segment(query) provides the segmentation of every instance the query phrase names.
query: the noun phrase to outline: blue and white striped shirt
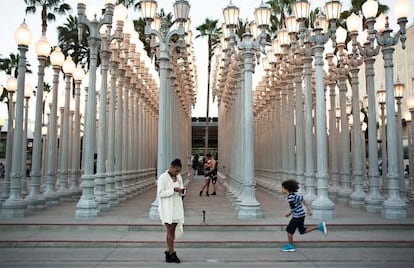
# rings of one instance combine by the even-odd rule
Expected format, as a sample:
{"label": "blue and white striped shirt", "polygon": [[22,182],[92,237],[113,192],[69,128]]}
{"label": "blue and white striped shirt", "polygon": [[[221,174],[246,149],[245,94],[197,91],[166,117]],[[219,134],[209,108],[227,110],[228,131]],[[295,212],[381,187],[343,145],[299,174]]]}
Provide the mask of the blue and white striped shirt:
{"label": "blue and white striped shirt", "polygon": [[302,203],[304,200],[303,196],[295,193],[290,193],[287,198],[287,200],[289,204],[292,211],[292,214],[293,218],[300,218],[305,216],[306,214],[304,209]]}

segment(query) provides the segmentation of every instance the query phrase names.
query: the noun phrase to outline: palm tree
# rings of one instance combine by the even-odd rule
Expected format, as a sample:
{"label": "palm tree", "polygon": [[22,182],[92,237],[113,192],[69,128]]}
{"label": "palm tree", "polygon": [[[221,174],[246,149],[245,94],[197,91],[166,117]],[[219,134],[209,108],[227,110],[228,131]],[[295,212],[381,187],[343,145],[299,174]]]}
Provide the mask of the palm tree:
{"label": "palm tree", "polygon": [[292,6],[295,1],[296,0],[269,0],[265,3],[269,5],[272,11],[271,18],[271,24],[270,31],[271,33],[275,33],[280,29],[286,27],[286,20],[288,16],[292,13]]}
{"label": "palm tree", "polygon": [[78,36],[78,18],[75,16],[69,15],[66,22],[61,26],[57,27],[58,35],[58,43],[61,48],[64,55],[71,55],[73,60],[76,64],[80,63],[85,66],[89,58],[88,46],[87,39],[88,34],[88,30],[84,31],[83,34],[82,43],[79,43]]}
{"label": "palm tree", "polygon": [[47,25],[47,21],[55,21],[56,19],[55,14],[64,15],[72,8],[62,0],[24,0],[27,6],[26,9],[26,14],[31,14],[29,13],[35,14],[37,10],[37,7],[41,8],[42,31],[42,35],[46,35]]}
{"label": "palm tree", "polygon": [[[350,15],[353,13],[354,13],[358,15],[362,15],[362,6],[366,0],[352,0],[351,3],[351,8],[348,10],[342,12],[341,15],[341,19],[345,19]],[[378,8],[377,16],[382,13],[386,13],[389,9],[390,8],[386,5],[380,4],[379,3]],[[364,24],[365,26],[365,22],[364,20]]]}
{"label": "palm tree", "polygon": [[243,38],[243,34],[246,33],[249,23],[247,18],[244,20],[240,18],[239,18],[237,26],[235,31],[238,36],[240,39],[241,40]]}
{"label": "palm tree", "polygon": [[[14,77],[18,77],[18,72],[19,54],[10,53],[8,58],[0,58],[0,71],[4,71],[6,74]],[[8,93],[7,88],[4,88],[3,94],[0,97],[0,101],[3,101],[6,96],[8,96]],[[27,61],[26,64],[26,73],[33,73],[30,69],[30,65]]]}
{"label": "palm tree", "polygon": [[117,0],[116,4],[122,4],[127,8],[131,7],[131,6],[136,10],[140,10],[141,6],[141,0]]}
{"label": "palm tree", "polygon": [[204,23],[198,26],[196,29],[200,33],[195,37],[198,38],[203,37],[207,37],[208,45],[208,67],[207,72],[208,70],[207,81],[207,97],[206,120],[206,124],[205,145],[205,154],[207,154],[208,146],[208,128],[209,112],[210,84],[211,62],[214,52],[215,47],[219,44],[220,40],[221,33],[221,29],[218,25],[218,20],[213,20],[206,18]]}

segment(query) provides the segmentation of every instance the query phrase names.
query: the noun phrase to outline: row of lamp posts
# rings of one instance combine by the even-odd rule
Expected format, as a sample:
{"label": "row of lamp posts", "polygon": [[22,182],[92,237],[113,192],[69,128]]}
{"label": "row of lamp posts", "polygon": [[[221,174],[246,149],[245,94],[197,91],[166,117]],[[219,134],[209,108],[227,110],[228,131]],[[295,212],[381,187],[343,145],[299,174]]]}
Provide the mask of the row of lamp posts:
{"label": "row of lamp posts", "polygon": [[[69,55],[66,59],[58,46],[49,56],[53,67],[53,79],[50,112],[47,122],[47,137],[42,132],[43,122],[43,91],[45,68],[45,62],[50,52],[50,46],[45,37],[41,38],[36,47],[39,63],[32,164],[31,170],[30,191],[26,197],[22,190],[23,167],[22,154],[26,138],[23,132],[23,116],[26,55],[31,39],[31,33],[24,22],[15,34],[20,54],[17,87],[13,79],[8,80],[9,99],[13,99],[13,88],[17,89],[16,105],[10,102],[6,160],[6,176],[2,190],[2,216],[10,218],[23,217],[27,208],[33,210],[55,205],[64,200],[80,197],[75,209],[75,217],[79,219],[93,218],[102,212],[154,185],[157,144],[152,138],[157,131],[158,111],[158,84],[153,66],[139,42],[137,33],[123,26],[128,12],[122,4],[115,7],[114,1],[107,0],[105,4],[105,12],[100,19],[96,14],[90,21],[85,15],[86,1],[78,0],[79,32],[79,41],[83,35],[83,31],[87,28],[89,33],[88,40],[90,53],[89,74],[84,78],[85,74],[80,65],[76,66]],[[188,120],[185,124],[187,136],[191,135],[189,107],[194,104],[193,83],[176,84],[176,88],[186,87],[179,95],[183,96],[178,101],[183,107],[177,106],[176,110],[185,110]],[[57,119],[59,75],[62,69],[66,78],[64,106],[61,110],[60,137],[57,137],[58,124]],[[82,80],[87,81],[87,94],[82,151],[81,155],[81,107],[80,98]],[[101,58],[102,82],[97,106],[97,88],[96,77],[98,50]],[[70,112],[70,106],[72,78],[75,82],[75,99],[74,110]],[[182,138],[178,142],[186,145],[180,152],[181,157],[187,156],[190,144]],[[112,17],[116,18],[115,30],[112,34]],[[187,55],[191,55],[191,43],[187,43]],[[183,64],[195,67],[188,58]],[[194,75],[180,81],[194,81]],[[108,73],[110,71],[111,83],[107,87]],[[133,29],[132,22],[128,20],[129,28]],[[190,68],[188,74],[194,74],[194,70]],[[11,166],[10,175],[7,170]],[[77,184],[80,176],[81,184]]]}
{"label": "row of lamp posts", "polygon": [[[381,110],[386,103],[386,111],[394,111],[395,102],[392,63],[393,46],[400,42],[405,46],[405,31],[407,20],[407,7],[403,7],[406,1],[397,2],[399,31],[393,36],[387,20],[382,16],[377,19],[378,2],[371,0],[366,1],[362,7],[365,18],[367,30],[358,36],[358,31],[362,26],[362,18],[353,14],[346,20],[351,41],[347,52],[345,44],[347,30],[337,26],[341,11],[341,3],[336,0],[328,1],[325,6],[326,19],[321,16],[316,19],[313,31],[306,29],[305,24],[309,17],[310,5],[307,0],[298,0],[292,7],[295,15],[288,18],[286,23],[287,29],[280,30],[267,54],[268,67],[264,64],[265,74],[254,95],[255,101],[254,108],[256,125],[263,133],[256,133],[256,142],[262,144],[257,152],[269,152],[261,159],[270,157],[270,161],[264,160],[266,170],[257,170],[258,183],[262,182],[260,176],[266,173],[268,187],[278,187],[282,178],[295,178],[304,186],[301,190],[312,203],[314,216],[320,218],[335,218],[335,206],[328,193],[354,208],[360,208],[366,205],[367,212],[382,213],[385,218],[403,218],[407,216],[407,207],[405,202],[404,181],[402,174],[402,134],[398,136],[394,129],[400,129],[401,116],[386,112],[387,151],[383,158],[383,163],[387,168],[387,177],[384,181],[385,201],[381,194],[377,150],[377,115],[373,65],[376,57],[381,49],[385,62],[386,80],[386,101],[380,102]],[[218,78],[215,89],[218,97],[221,117],[231,120],[235,120],[231,107],[237,105],[238,94],[244,102],[247,97],[231,88],[232,77],[225,73],[234,68],[228,61],[219,59],[214,73]],[[368,193],[364,190],[365,166],[365,153],[363,149],[365,141],[362,136],[358,73],[362,63],[365,63],[368,100]],[[330,102],[329,145],[328,147],[327,118],[325,99],[325,84],[330,86]],[[230,159],[224,159],[225,164],[230,169],[225,171],[229,177],[240,175],[234,169],[238,166]],[[351,75],[352,101],[351,109],[347,109],[347,89],[346,78]],[[347,110],[352,110],[353,125],[350,134]],[[324,70],[324,51],[329,63],[329,78]],[[338,118],[336,114],[336,88],[339,88]],[[240,105],[241,111],[251,109],[250,104],[246,102]],[[247,173],[241,172],[241,178],[248,178]],[[269,148],[275,148],[281,154],[276,154]],[[234,51],[227,48],[225,43],[221,46],[227,51]],[[242,124],[241,129],[254,129]],[[332,46],[337,49],[337,57],[333,53]],[[270,134],[272,138],[266,137],[263,132]],[[315,86],[312,88],[312,72]],[[233,155],[222,152],[222,156]],[[249,163],[254,163],[254,159],[248,159]],[[231,2],[225,11],[233,6]],[[304,89],[302,94],[302,81],[304,81]],[[265,137],[266,143],[258,137]],[[311,70],[314,63],[314,74]],[[401,101],[397,97],[397,105]],[[248,158],[242,152],[243,158]]]}

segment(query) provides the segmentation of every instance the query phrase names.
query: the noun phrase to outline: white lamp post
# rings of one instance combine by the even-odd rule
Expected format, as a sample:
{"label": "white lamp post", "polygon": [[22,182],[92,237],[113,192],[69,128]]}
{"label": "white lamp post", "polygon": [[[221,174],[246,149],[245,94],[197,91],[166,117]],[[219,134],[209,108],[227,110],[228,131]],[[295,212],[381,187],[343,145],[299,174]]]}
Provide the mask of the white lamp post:
{"label": "white lamp post", "polygon": [[31,188],[30,193],[26,198],[26,202],[28,203],[28,210],[44,209],[45,201],[43,196],[40,192],[41,181],[42,155],[46,155],[46,151],[42,151],[42,125],[43,121],[42,119],[43,107],[44,74],[45,62],[51,51],[51,47],[46,37],[42,35],[37,43],[35,48],[39,63],[38,72],[38,80],[36,96],[35,124],[33,145],[30,188]]}
{"label": "white lamp post", "polygon": [[46,205],[51,206],[58,204],[59,202],[57,194],[55,190],[56,178],[56,168],[57,146],[57,116],[58,94],[59,75],[61,68],[65,59],[60,47],[56,47],[52,53],[51,52],[50,58],[54,73],[53,75],[52,96],[48,134],[47,164],[47,168],[45,174],[45,179],[46,187],[45,191],[43,195],[46,201]]}
{"label": "white lamp post", "polygon": [[81,158],[80,149],[80,138],[81,140],[80,131],[80,120],[81,116],[80,111],[80,86],[82,81],[86,74],[79,63],[73,73],[73,77],[75,81],[75,98],[74,121],[73,129],[72,156],[72,172],[70,180],[71,180],[71,185],[69,191],[72,195],[72,196],[76,196],[80,194],[80,190],[78,182],[80,175],[80,156]]}
{"label": "white lamp post", "polygon": [[97,65],[98,47],[100,39],[99,30],[103,25],[112,24],[112,19],[115,0],[105,0],[105,13],[103,17],[98,20],[96,16],[91,20],[88,19],[85,14],[86,4],[84,0],[78,0],[78,5],[77,5],[79,21],[79,35],[81,38],[83,27],[88,27],[89,31],[88,43],[90,48],[89,84],[88,92],[89,96],[88,97],[86,121],[85,138],[84,142],[85,146],[84,173],[81,178],[82,182],[82,195],[77,205],[75,216],[76,218],[83,219],[95,218],[98,214],[97,203],[94,197],[94,152],[96,125],[96,75]]}
{"label": "white lamp post", "polygon": [[[165,18],[162,20],[160,29],[151,29],[151,22],[155,20],[155,15],[157,7],[157,2],[153,0],[141,0],[141,6],[143,17],[146,21],[146,25],[145,32],[147,36],[147,40],[149,40],[151,35],[157,36],[159,41],[159,47],[160,51],[159,58],[160,63],[159,66],[160,84],[158,128],[158,142],[157,165],[157,176],[161,175],[168,166],[169,160],[168,158],[171,151],[170,147],[172,142],[168,142],[169,139],[168,130],[171,126],[167,119],[171,111],[168,99],[168,77],[169,49],[169,44],[172,36],[177,35],[180,39],[178,42],[184,43],[184,35],[185,33],[184,24],[189,15],[190,6],[187,0],[176,0],[174,3],[174,11],[176,20],[178,23],[178,29],[171,30],[167,20]],[[157,199],[152,203],[149,217],[152,219],[159,219],[158,206]]]}
{"label": "white lamp post", "polygon": [[409,96],[407,99],[407,103],[408,109],[411,115],[410,132],[410,134],[409,138],[411,142],[408,144],[410,144],[409,151],[410,158],[409,159],[409,176],[410,180],[411,190],[410,196],[412,196],[414,193],[414,143],[414,96]]}
{"label": "white lamp post", "polygon": [[9,109],[8,110],[8,120],[7,139],[6,152],[5,171],[5,175],[3,183],[2,193],[0,199],[0,204],[1,204],[10,197],[10,175],[12,159],[13,142],[14,130],[13,124],[14,120],[14,104],[12,100],[17,89],[17,79],[13,77],[9,77],[6,81],[6,87],[9,93],[8,98]]}
{"label": "white lamp post", "polygon": [[395,111],[395,104],[393,88],[394,79],[393,76],[393,57],[394,47],[401,39],[402,47],[405,48],[406,33],[407,15],[410,9],[409,6],[399,6],[408,3],[401,1],[397,2],[398,10],[404,12],[398,13],[398,22],[400,29],[395,35],[391,35],[393,30],[389,28],[388,19],[386,19],[384,31],[381,33],[375,30],[374,26],[376,22],[376,15],[378,8],[378,3],[373,0],[367,0],[362,7],[368,28],[369,38],[371,46],[373,48],[375,39],[381,47],[383,55],[384,61],[386,83],[387,129],[387,137],[388,169],[387,179],[388,185],[388,199],[384,202],[382,215],[386,218],[398,219],[407,217],[407,205],[402,199],[400,193],[400,183],[398,163],[398,139],[395,130],[397,126],[395,117],[393,111]]}
{"label": "white lamp post", "polygon": [[2,211],[3,217],[11,218],[24,217],[25,209],[27,205],[21,196],[21,180],[22,176],[21,163],[22,157],[23,135],[23,121],[24,91],[26,67],[26,53],[31,42],[31,32],[24,21],[17,30],[15,34],[15,39],[18,46],[19,53],[18,78],[16,111],[15,124],[16,128],[14,132],[13,147],[13,152],[12,167],[10,175],[10,196],[3,204]]}
{"label": "white lamp post", "polygon": [[27,132],[28,122],[29,101],[32,95],[33,89],[32,85],[28,83],[25,84],[24,95],[25,102],[24,105],[24,120],[23,137],[22,160],[21,164],[22,172],[22,178],[21,193],[22,197],[23,197],[27,196],[28,192],[27,187],[27,175],[26,177],[28,167],[27,166],[27,144],[28,146],[27,138],[28,130]]}
{"label": "white lamp post", "polygon": [[59,179],[59,188],[57,193],[61,201],[67,201],[71,200],[71,195],[68,189],[68,168],[69,159],[68,161],[69,153],[69,120],[70,98],[72,86],[72,79],[76,66],[71,57],[72,56],[67,56],[65,61],[63,63],[62,68],[65,75],[66,80],[64,106],[63,119],[63,123],[61,127],[61,145],[59,149],[61,151],[61,155]]}

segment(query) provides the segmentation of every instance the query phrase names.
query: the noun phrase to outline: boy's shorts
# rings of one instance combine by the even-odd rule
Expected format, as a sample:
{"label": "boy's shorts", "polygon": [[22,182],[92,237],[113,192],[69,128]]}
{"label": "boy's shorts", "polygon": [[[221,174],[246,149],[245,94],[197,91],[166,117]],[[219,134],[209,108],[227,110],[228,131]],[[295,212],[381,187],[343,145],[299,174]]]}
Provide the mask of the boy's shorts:
{"label": "boy's shorts", "polygon": [[305,217],[301,217],[299,218],[291,218],[291,219],[287,227],[286,226],[286,231],[291,234],[294,234],[297,228],[298,229],[300,234],[304,234],[306,230],[305,226],[304,228],[304,223]]}

